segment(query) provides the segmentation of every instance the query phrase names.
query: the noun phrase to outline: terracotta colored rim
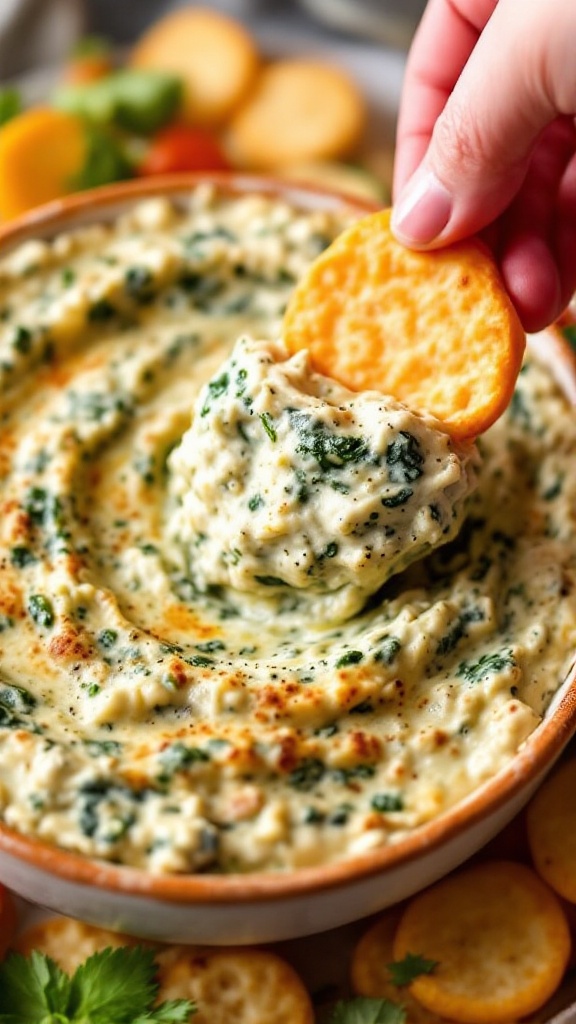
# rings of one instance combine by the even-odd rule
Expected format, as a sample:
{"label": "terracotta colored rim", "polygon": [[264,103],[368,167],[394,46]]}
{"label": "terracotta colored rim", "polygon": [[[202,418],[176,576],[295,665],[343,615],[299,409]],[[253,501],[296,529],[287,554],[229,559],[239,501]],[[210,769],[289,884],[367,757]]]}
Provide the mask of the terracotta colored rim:
{"label": "terracotta colored rim", "polygon": [[[114,892],[145,895],[162,901],[186,904],[261,902],[337,888],[389,872],[445,845],[505,805],[550,767],[576,730],[576,668],[575,664],[552,704],[552,709],[505,768],[448,811],[421,827],[396,844],[324,866],[279,873],[259,873],[232,875],[154,875],[139,869],[121,867],[63,850],[0,825],[0,850],[72,883],[87,885]],[[4,251],[33,236],[48,237],[77,223],[98,221],[130,201],[158,195],[183,196],[200,183],[209,183],[225,193],[257,192],[279,196],[302,208],[333,210],[343,205],[358,216],[375,209],[375,205],[330,191],[264,177],[220,174],[216,175],[189,175],[117,184],[53,202],[0,229],[0,245]],[[576,359],[558,329],[547,332],[547,348],[554,372],[571,402],[576,406]]]}

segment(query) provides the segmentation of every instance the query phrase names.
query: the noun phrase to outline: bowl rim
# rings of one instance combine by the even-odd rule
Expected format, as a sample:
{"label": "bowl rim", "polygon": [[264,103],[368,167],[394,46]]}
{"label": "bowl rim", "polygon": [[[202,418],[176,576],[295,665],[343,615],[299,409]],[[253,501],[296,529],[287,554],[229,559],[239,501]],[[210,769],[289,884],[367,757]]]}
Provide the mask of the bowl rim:
{"label": "bowl rim", "polygon": [[[68,882],[124,894],[145,895],[162,902],[191,904],[262,903],[328,890],[380,876],[411,863],[445,845],[498,810],[549,769],[576,730],[576,651],[570,669],[553,702],[553,712],[543,718],[506,766],[436,818],[418,827],[398,842],[323,865],[280,872],[255,872],[236,874],[154,874],[141,868],[119,865],[68,850],[0,824],[0,854],[4,853]],[[117,209],[146,198],[184,196],[200,184],[210,185],[223,194],[258,193],[275,196],[307,209],[346,209],[357,216],[377,210],[376,204],[327,189],[259,175],[218,173],[177,175],[118,183],[56,200],[27,213],[0,228],[0,245],[3,256],[19,243],[34,237],[49,237],[76,222],[95,223],[107,209],[112,217]],[[545,331],[561,384],[571,377],[570,386],[564,388],[569,401],[576,406],[576,356],[557,328],[553,327]]]}

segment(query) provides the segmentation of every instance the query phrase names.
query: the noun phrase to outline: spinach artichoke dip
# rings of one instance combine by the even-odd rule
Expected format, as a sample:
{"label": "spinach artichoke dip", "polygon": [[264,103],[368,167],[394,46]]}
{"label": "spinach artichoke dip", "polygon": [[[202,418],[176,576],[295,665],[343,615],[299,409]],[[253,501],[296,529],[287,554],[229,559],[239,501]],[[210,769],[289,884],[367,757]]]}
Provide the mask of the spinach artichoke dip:
{"label": "spinach artichoke dip", "polygon": [[0,262],[0,818],[10,828],[88,855],[159,872],[284,870],[333,861],[397,841],[459,801],[506,764],[538,722],[570,666],[576,643],[576,478],[570,468],[576,453],[576,418],[545,368],[527,360],[509,411],[476,445],[455,445],[437,422],[376,393],[354,394],[310,369],[305,352],[289,359],[279,339],[283,309],[295,281],[345,224],[345,217],[297,210],[276,198],[229,198],[201,188],[186,201],[148,200],[108,224],[80,228],[49,242],[27,241]]}

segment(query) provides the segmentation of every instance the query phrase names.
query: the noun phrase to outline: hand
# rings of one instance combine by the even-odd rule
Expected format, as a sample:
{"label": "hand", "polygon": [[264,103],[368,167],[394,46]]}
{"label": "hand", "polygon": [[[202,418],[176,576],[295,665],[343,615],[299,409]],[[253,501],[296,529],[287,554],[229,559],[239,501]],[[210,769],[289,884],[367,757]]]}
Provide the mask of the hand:
{"label": "hand", "polygon": [[526,329],[535,332],[551,322],[566,306],[576,286],[576,4],[575,0],[430,0],[410,51],[399,119],[394,188],[396,202],[391,225],[398,239],[412,248],[435,248],[480,231],[499,262],[504,281]]}

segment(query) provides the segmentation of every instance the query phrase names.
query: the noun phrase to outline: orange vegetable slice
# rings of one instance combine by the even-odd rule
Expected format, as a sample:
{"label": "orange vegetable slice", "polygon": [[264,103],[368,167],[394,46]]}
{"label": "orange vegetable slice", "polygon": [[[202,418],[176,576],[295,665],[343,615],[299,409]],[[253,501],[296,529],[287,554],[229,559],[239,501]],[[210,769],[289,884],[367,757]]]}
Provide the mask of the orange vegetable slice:
{"label": "orange vegetable slice", "polygon": [[68,113],[54,109],[38,107],[23,113],[6,124],[0,131],[0,216],[9,219],[45,202],[61,197],[71,190],[70,182],[83,166],[86,152],[86,139],[82,122]]}
{"label": "orange vegetable slice", "polygon": [[560,983],[570,956],[570,932],[560,902],[551,890],[525,865],[507,861],[494,861],[479,864],[448,877],[425,891],[410,902],[399,924],[394,942],[395,959],[399,960],[411,952],[438,961],[433,973],[416,978],[410,987],[412,994],[429,1010],[464,1024],[493,1024],[498,1021],[515,1020],[535,1011],[545,1003]]}
{"label": "orange vegetable slice", "polygon": [[576,808],[574,795],[576,791],[576,759],[571,759],[560,766],[544,783],[528,806],[527,815],[528,840],[535,868],[541,877],[558,893],[568,901],[576,904]]}
{"label": "orange vegetable slice", "polygon": [[390,229],[390,210],[382,210],[354,223],[314,262],[293,293],[284,318],[284,340],[290,352],[308,348],[315,369],[342,382],[353,390],[376,390],[388,394],[417,411],[427,412],[437,417],[454,437],[463,441],[484,432],[503,412],[511,398],[524,351],[525,334],[488,250],[477,240],[467,240],[433,252],[411,252],[395,240]]}

